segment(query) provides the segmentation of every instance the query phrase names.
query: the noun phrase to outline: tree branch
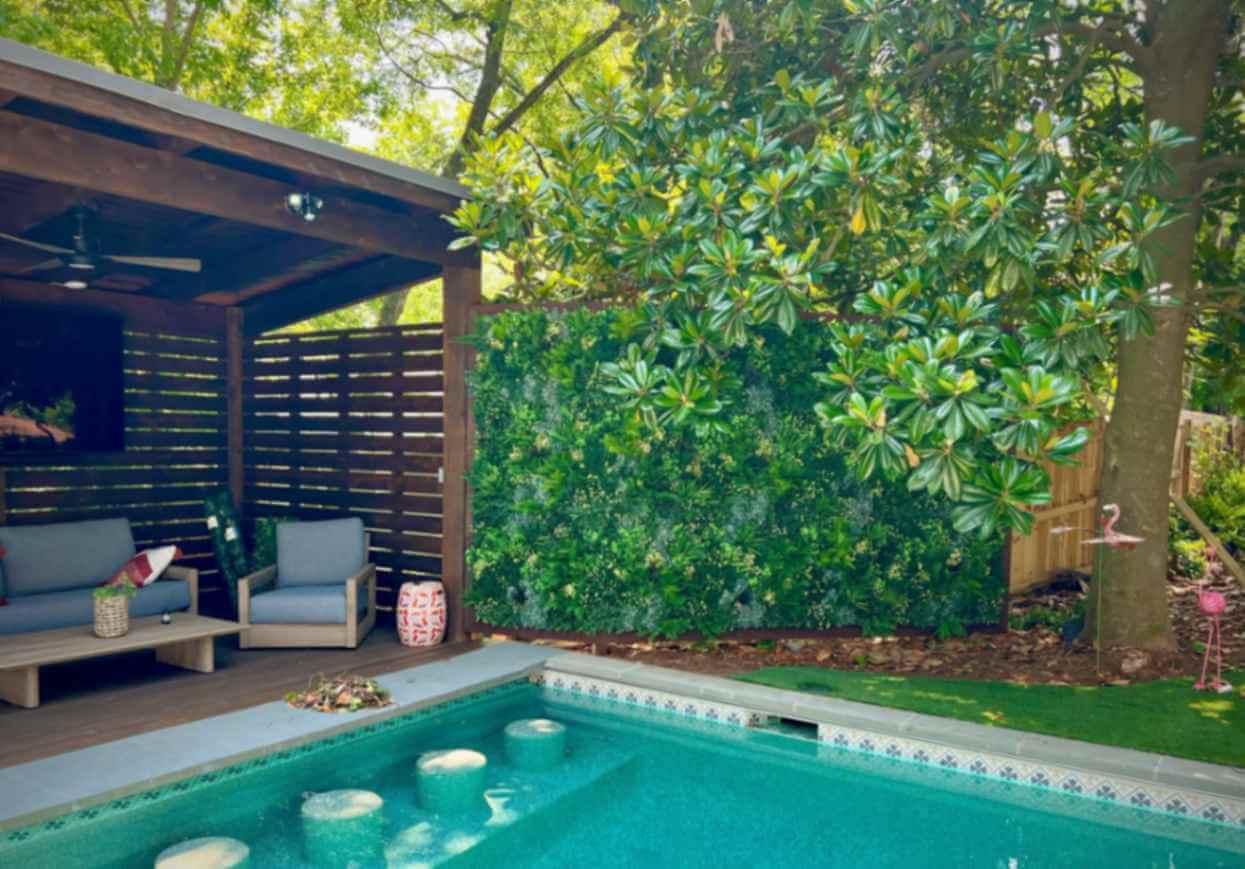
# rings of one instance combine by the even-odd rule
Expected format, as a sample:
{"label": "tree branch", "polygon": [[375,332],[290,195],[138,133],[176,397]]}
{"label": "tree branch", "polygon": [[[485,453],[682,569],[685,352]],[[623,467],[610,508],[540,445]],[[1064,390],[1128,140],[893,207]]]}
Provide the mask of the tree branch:
{"label": "tree branch", "polygon": [[1216,155],[1202,160],[1197,166],[1197,170],[1202,181],[1209,180],[1219,175],[1240,172],[1245,172],[1245,153],[1227,153]]}
{"label": "tree branch", "polygon": [[[1096,45],[1100,44],[1117,52],[1129,55],[1140,68],[1149,64],[1150,51],[1124,30],[1108,30],[1106,20],[1095,27],[1082,22],[1061,19],[1036,27],[1031,34],[1037,40],[1051,35],[1070,34],[1090,41],[1091,45],[1082,62],[1082,68]],[[910,78],[914,84],[921,84],[942,68],[968,60],[973,54],[973,49],[967,45],[944,50],[932,56],[910,73]]]}
{"label": "tree branch", "polygon": [[503,133],[516,123],[554,83],[558,81],[576,62],[590,54],[603,44],[620,29],[626,17],[624,13],[619,13],[609,25],[582,40],[579,45],[562,57],[546,74],[494,127],[492,131],[495,134]]}
{"label": "tree branch", "polygon": [[199,23],[203,9],[203,0],[198,0],[194,7],[181,40],[177,55],[174,61],[174,66],[166,86],[171,90],[177,90],[183,73],[190,48],[193,43],[195,32]]}
{"label": "tree branch", "polygon": [[494,98],[501,84],[501,65],[506,34],[510,22],[513,0],[503,0],[498,4],[496,17],[491,20],[487,27],[487,39],[484,62],[481,69],[481,76],[460,141],[448,160],[443,172],[446,177],[455,178],[461,173],[465,164],[465,155],[473,146],[472,141],[482,133]]}

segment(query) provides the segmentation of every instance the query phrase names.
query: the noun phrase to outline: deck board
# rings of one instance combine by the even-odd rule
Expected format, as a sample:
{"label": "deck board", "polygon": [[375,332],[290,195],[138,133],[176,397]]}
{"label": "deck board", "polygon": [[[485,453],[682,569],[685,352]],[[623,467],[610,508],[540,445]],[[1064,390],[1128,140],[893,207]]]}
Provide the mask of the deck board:
{"label": "deck board", "polygon": [[477,646],[473,643],[444,645],[430,649],[412,649],[399,644],[391,629],[377,628],[358,649],[238,649],[236,637],[220,638],[216,644],[216,673],[196,673],[159,663],[150,650],[42,668],[41,673],[42,706],[28,710],[0,702],[0,768],[6,767],[280,699],[286,692],[305,686],[314,675],[348,672],[374,676],[457,655]]}

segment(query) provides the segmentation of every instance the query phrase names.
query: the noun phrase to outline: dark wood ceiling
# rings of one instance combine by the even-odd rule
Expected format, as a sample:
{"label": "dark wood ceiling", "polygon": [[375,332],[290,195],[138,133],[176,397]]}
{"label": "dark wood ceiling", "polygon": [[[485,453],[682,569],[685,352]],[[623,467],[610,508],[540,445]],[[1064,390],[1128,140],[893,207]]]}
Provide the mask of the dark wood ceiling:
{"label": "dark wood ceiling", "polygon": [[[196,258],[203,264],[199,274],[100,261],[87,276],[92,290],[152,297],[173,302],[242,307],[249,332],[268,329],[437,276],[443,267],[475,256],[446,250],[453,233],[442,217],[457,200],[385,177],[374,179],[352,162],[334,163],[321,154],[297,152],[283,144],[190,122],[178,127],[160,106],[133,105],[134,100],[74,82],[58,82],[54,76],[11,67],[0,58],[0,232],[43,244],[71,248],[81,212],[92,252],[112,255]],[[39,268],[56,255],[0,238],[0,279],[60,285],[83,274],[64,267]],[[321,217],[309,224],[284,209],[286,193],[313,190],[325,203]]]}

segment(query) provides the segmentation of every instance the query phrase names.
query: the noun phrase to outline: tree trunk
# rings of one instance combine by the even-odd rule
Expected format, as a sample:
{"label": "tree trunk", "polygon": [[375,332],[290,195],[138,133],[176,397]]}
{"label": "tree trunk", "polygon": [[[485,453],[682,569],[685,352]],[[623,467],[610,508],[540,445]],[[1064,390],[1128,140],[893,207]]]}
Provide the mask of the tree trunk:
{"label": "tree trunk", "polygon": [[1196,139],[1168,155],[1177,178],[1161,192],[1166,201],[1190,210],[1185,216],[1147,238],[1146,248],[1155,261],[1158,283],[1176,304],[1154,308],[1155,334],[1120,341],[1117,391],[1106,433],[1101,502],[1118,504],[1122,514],[1119,530],[1145,538],[1135,549],[1105,552],[1100,589],[1090,595],[1090,635],[1105,647],[1130,646],[1165,652],[1175,648],[1167,601],[1168,525],[1168,494],[1176,433],[1183,404],[1183,364],[1191,313],[1188,303],[1193,294],[1195,244],[1200,215],[1196,198],[1200,175],[1197,167],[1217,59],[1227,34],[1227,0],[1188,0],[1177,3],[1152,3],[1149,25],[1150,45],[1140,63],[1147,120],[1160,119]]}

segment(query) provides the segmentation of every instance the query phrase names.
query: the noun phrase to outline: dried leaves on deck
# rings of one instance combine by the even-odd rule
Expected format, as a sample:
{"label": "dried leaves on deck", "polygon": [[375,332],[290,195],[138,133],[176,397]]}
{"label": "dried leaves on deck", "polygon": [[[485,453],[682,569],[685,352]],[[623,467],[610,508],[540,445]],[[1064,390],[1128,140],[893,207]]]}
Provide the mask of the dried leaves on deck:
{"label": "dried leaves on deck", "polygon": [[320,675],[313,678],[306,690],[289,692],[286,696],[287,703],[294,708],[315,710],[325,712],[349,712],[367,708],[382,708],[392,705],[391,695],[374,680],[355,675],[340,675],[332,677]]}

